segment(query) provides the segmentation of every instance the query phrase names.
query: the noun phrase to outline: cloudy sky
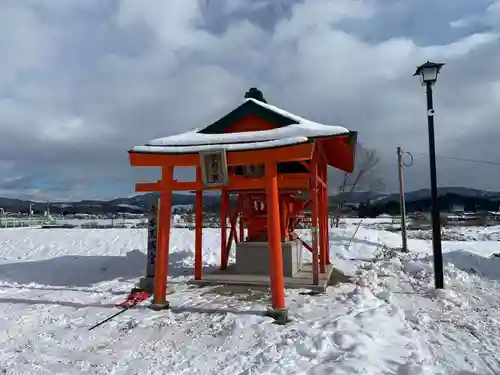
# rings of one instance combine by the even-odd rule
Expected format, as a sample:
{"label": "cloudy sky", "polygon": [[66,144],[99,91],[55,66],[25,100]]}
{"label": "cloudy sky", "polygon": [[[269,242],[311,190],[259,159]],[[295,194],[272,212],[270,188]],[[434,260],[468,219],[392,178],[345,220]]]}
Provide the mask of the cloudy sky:
{"label": "cloudy sky", "polygon": [[[65,0],[0,0],[0,195],[41,200],[103,198],[132,195],[134,181],[158,176],[154,171],[146,174],[128,166],[127,149],[152,139],[207,125],[238,105],[249,87],[258,86],[271,103],[318,122],[345,126],[358,132],[363,146],[376,149],[381,159],[377,173],[384,179],[387,190],[394,191],[397,186],[395,155],[397,145],[415,154],[415,164],[405,172],[407,188],[414,189],[429,186],[425,93],[413,73],[416,66],[428,60],[446,63],[435,89],[437,151],[439,155],[499,162],[500,114],[500,0],[486,0]],[[438,158],[439,184],[500,190],[500,165]]]}

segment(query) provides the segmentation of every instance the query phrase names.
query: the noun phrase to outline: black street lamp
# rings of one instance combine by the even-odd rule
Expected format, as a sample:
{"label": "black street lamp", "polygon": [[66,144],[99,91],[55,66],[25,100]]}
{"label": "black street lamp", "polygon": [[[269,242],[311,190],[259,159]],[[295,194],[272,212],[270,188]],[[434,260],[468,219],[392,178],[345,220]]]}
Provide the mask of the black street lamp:
{"label": "black street lamp", "polygon": [[440,218],[440,211],[438,203],[437,175],[436,170],[435,140],[434,129],[434,121],[433,94],[432,87],[436,81],[439,73],[444,63],[434,63],[428,61],[417,68],[414,76],[421,76],[422,85],[426,87],[429,146],[430,174],[431,186],[432,214],[432,236],[435,278],[435,285],[436,289],[444,289],[443,261],[441,237]]}

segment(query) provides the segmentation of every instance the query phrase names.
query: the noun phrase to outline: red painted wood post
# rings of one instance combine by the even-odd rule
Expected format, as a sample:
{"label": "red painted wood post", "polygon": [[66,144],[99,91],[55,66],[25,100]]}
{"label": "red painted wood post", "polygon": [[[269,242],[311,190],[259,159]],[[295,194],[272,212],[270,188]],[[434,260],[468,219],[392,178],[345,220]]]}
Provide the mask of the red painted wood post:
{"label": "red painted wood post", "polygon": [[284,242],[288,240],[287,235],[287,226],[286,222],[287,218],[287,210],[286,201],[283,197],[279,197],[280,218],[280,225],[281,241]]}
{"label": "red painted wood post", "polygon": [[322,192],[323,190],[322,198],[323,200],[322,205],[324,208],[322,222],[322,227],[323,231],[322,232],[324,251],[324,262],[325,266],[329,264],[328,259],[329,254],[328,249],[328,191],[326,186],[324,186]]}
{"label": "red painted wood post", "polygon": [[220,269],[224,271],[227,267],[227,258],[228,260],[227,253],[227,209],[229,204],[228,199],[228,192],[224,190],[221,190],[221,210],[220,214],[221,234],[221,240]]}
{"label": "red painted wood post", "polygon": [[164,190],[160,192],[159,218],[158,229],[158,249],[156,257],[155,270],[155,277],[153,303],[151,307],[155,309],[164,309],[169,307],[166,297],[167,280],[168,274],[169,252],[169,245],[171,225],[172,191],[169,185],[173,179],[173,166],[166,166],[162,168],[162,179],[164,184]]}
{"label": "red painted wood post", "polygon": [[239,236],[240,242],[244,242],[245,240],[245,225],[243,217],[245,213],[245,202],[244,197],[240,195],[238,199],[239,220]]}
{"label": "red painted wood post", "polygon": [[318,173],[317,162],[316,158],[313,158],[311,165],[312,182],[311,186],[312,190],[311,193],[312,197],[312,211],[311,209],[312,221],[311,225],[312,227],[312,262],[313,284],[318,286],[319,282],[319,265],[318,242],[318,184],[317,177]]}
{"label": "red painted wood post", "polygon": [[[324,197],[325,196],[323,183],[319,183],[317,192],[318,194],[318,215],[319,245],[319,273],[325,273],[326,269],[326,253],[324,225],[325,206],[324,205],[325,202]],[[319,165],[319,177],[323,182],[322,165]]]}
{"label": "red painted wood post", "polygon": [[285,299],[284,286],[283,267],[280,220],[279,195],[277,176],[277,165],[273,162],[268,162],[265,167],[266,173],[266,192],[267,214],[267,227],[270,258],[270,280],[272,292],[272,306],[273,310],[281,311],[285,311]]}
{"label": "red painted wood post", "polygon": [[330,260],[329,243],[329,224],[328,219],[329,211],[329,207],[328,184],[328,167],[326,163],[325,162],[323,169],[324,178],[326,185],[324,189],[325,189],[325,193],[324,195],[326,212],[324,220],[325,232],[325,251],[326,265],[327,265],[331,264]]}
{"label": "red painted wood post", "polygon": [[[202,242],[203,222],[203,190],[197,190],[196,193],[195,216],[195,276],[195,280],[202,280],[203,276]],[[201,182],[201,167],[197,167],[196,174],[198,182]]]}

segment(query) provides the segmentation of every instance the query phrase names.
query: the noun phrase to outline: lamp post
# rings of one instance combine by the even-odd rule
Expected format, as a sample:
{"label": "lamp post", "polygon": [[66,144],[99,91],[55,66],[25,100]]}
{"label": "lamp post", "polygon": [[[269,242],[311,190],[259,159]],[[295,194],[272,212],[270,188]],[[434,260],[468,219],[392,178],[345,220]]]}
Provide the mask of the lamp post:
{"label": "lamp post", "polygon": [[434,63],[428,61],[417,68],[413,76],[420,76],[422,85],[426,88],[429,147],[430,174],[431,186],[432,214],[432,237],[434,264],[435,280],[435,289],[444,289],[443,262],[440,223],[440,210],[438,204],[438,197],[437,180],[435,146],[434,123],[433,93],[432,87],[435,83],[438,75],[444,63]]}

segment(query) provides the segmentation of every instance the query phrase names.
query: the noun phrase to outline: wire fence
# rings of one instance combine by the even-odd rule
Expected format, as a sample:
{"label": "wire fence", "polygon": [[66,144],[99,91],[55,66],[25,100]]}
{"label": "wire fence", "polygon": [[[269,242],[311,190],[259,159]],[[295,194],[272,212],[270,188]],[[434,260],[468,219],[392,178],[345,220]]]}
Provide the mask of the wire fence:
{"label": "wire fence", "polygon": [[4,216],[0,218],[0,229],[19,228],[65,228],[98,229],[121,228],[147,228],[147,218],[135,219],[74,219],[46,217],[9,217]]}
{"label": "wire fence", "polygon": [[0,218],[0,228],[15,228],[34,227],[41,226],[42,224],[42,219],[40,218],[24,218],[6,217],[2,217],[4,218]]}

